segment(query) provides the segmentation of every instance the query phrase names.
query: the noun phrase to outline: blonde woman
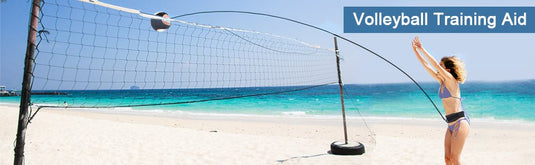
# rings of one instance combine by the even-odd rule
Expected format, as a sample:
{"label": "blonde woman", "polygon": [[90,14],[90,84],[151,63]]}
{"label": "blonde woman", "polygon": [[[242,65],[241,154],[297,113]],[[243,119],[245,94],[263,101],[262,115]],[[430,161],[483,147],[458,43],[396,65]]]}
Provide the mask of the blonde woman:
{"label": "blonde woman", "polygon": [[447,165],[453,164],[455,165],[460,164],[460,158],[462,150],[470,129],[470,121],[468,117],[465,113],[462,105],[461,94],[459,83],[464,83],[466,75],[463,62],[458,58],[453,56],[449,57],[443,57],[440,61],[440,63],[424,49],[418,37],[415,38],[412,43],[413,49],[418,59],[429,74],[440,83],[439,96],[442,100],[448,124],[448,127],[445,134],[445,138],[444,142],[445,146],[445,161]]}

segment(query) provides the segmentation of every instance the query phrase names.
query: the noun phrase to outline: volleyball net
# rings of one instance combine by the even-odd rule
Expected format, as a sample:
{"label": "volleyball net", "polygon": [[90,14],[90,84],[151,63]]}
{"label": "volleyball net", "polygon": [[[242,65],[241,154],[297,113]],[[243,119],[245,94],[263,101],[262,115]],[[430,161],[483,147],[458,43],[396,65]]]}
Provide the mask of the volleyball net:
{"label": "volleyball net", "polygon": [[[334,44],[327,46],[320,46],[289,37],[263,32],[189,22],[172,18],[164,13],[150,14],[93,0],[42,0],[39,9],[36,2],[32,8],[30,36],[35,35],[35,8],[39,10],[35,53],[29,53],[34,49],[28,49],[25,61],[25,70],[15,151],[15,163],[20,164],[24,159],[24,145],[26,127],[41,108],[111,108],[174,105],[251,97],[274,96],[266,98],[276,100],[267,103],[279,103],[277,99],[290,100],[284,93],[307,91],[294,96],[308,99],[314,97],[316,103],[311,105],[299,104],[301,110],[321,105],[336,105],[336,107],[318,108],[321,110],[342,108],[345,144],[348,140],[343,98],[337,101],[342,91],[338,51]],[[371,134],[351,136],[351,138],[363,138],[371,144],[375,144],[374,135],[364,120],[363,124]],[[236,106],[251,104],[255,108],[262,107],[261,98],[242,101],[247,103]],[[334,34],[329,32],[325,40],[332,41]],[[359,127],[358,132],[366,131],[364,127]],[[225,102],[223,106],[232,104],[237,102]],[[35,44],[29,39],[29,48]],[[174,107],[170,108],[175,112],[180,112]],[[339,84],[339,86],[326,86],[331,84]],[[33,107],[37,107],[36,111],[32,113]],[[329,100],[324,102],[318,101],[320,99]],[[292,104],[285,102],[282,106]],[[152,113],[157,110],[151,107]],[[363,153],[365,149],[360,144]]]}
{"label": "volleyball net", "polygon": [[[42,1],[33,73],[31,104],[44,107],[80,107],[85,108],[122,107],[179,104],[292,92],[330,84],[338,83],[335,51],[330,47],[319,46],[288,37],[268,33],[194,23],[142,13],[138,11],[105,4],[95,1],[55,0]],[[151,20],[170,24],[169,29],[157,31],[151,25]]]}

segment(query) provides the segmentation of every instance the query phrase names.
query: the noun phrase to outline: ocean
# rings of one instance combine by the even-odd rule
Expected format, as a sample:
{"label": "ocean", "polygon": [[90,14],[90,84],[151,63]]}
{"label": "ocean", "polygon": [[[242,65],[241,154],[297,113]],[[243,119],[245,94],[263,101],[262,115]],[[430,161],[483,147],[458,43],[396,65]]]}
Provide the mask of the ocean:
{"label": "ocean", "polygon": [[[340,117],[341,111],[340,91],[338,85],[333,84],[306,89],[306,86],[294,87],[257,87],[214,89],[169,89],[147,90],[103,90],[81,91],[55,91],[66,93],[66,95],[33,95],[32,100],[34,105],[56,106],[81,107],[104,107],[104,110],[124,110],[152,112],[156,113],[171,112],[198,114],[225,115],[260,115],[283,116]],[[344,98],[347,117],[382,117],[405,118],[433,118],[440,119],[440,115],[422,91],[414,83],[397,83],[393,84],[344,84]],[[524,121],[535,122],[535,80],[526,80],[524,81],[496,82],[469,82],[461,84],[463,103],[466,112],[473,118],[509,121]],[[444,113],[441,100],[438,96],[439,83],[422,83],[421,85],[429,95],[442,113]],[[20,103],[20,97],[0,97],[0,103],[6,104],[16,104]],[[169,105],[137,106],[129,106],[145,104],[167,104]],[[32,91],[36,92],[51,92],[49,91]],[[229,97],[233,99],[221,99]]]}

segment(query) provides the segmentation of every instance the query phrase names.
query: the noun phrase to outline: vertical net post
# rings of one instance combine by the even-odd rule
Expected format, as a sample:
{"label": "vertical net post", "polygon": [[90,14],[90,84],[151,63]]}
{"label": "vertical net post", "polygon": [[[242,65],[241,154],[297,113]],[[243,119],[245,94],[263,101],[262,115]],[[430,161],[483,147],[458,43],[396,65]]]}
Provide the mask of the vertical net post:
{"label": "vertical net post", "polygon": [[339,141],[332,142],[330,148],[331,148],[330,153],[337,155],[361,155],[365,153],[365,148],[363,144],[359,142],[355,142],[355,141],[348,142],[347,129],[346,120],[345,109],[343,93],[343,83],[341,78],[340,59],[339,54],[339,50],[337,44],[337,38],[335,35],[334,40],[335,47],[336,61],[337,66],[338,82],[339,86],[342,111],[343,120],[344,136],[344,140],[343,142]]}
{"label": "vertical net post", "polygon": [[346,119],[344,102],[343,93],[343,85],[341,77],[340,61],[339,54],[339,50],[337,44],[337,39],[338,38],[334,37],[335,51],[336,55],[337,71],[338,77],[338,81],[340,92],[341,103],[343,120],[344,134],[344,135],[345,144],[348,144],[347,132]]}
{"label": "vertical net post", "polygon": [[32,76],[34,57],[35,43],[38,25],[39,13],[40,8],[41,0],[33,0],[31,10],[30,20],[30,24],[28,32],[27,47],[25,59],[25,62],[23,78],[21,96],[21,100],[19,113],[17,135],[16,140],[14,164],[16,165],[20,165],[24,164],[24,154],[25,136],[27,127],[28,119],[28,109],[30,105],[30,95]]}

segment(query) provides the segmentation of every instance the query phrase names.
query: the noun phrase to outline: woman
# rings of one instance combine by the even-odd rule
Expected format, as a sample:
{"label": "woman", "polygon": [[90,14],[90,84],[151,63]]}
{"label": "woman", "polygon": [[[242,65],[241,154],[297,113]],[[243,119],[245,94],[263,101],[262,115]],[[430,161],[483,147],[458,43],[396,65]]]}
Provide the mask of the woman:
{"label": "woman", "polygon": [[[459,86],[459,83],[464,83],[466,75],[462,61],[458,58],[453,56],[449,57],[443,57],[439,64],[423,47],[417,36],[412,43],[413,49],[418,59],[431,76],[440,83],[439,96],[442,100],[448,124],[448,128],[446,129],[445,140],[445,161],[447,165],[454,164],[460,164],[460,156],[466,139],[470,130],[469,119],[465,114],[462,105],[461,94]],[[421,54],[425,55],[425,59]]]}

